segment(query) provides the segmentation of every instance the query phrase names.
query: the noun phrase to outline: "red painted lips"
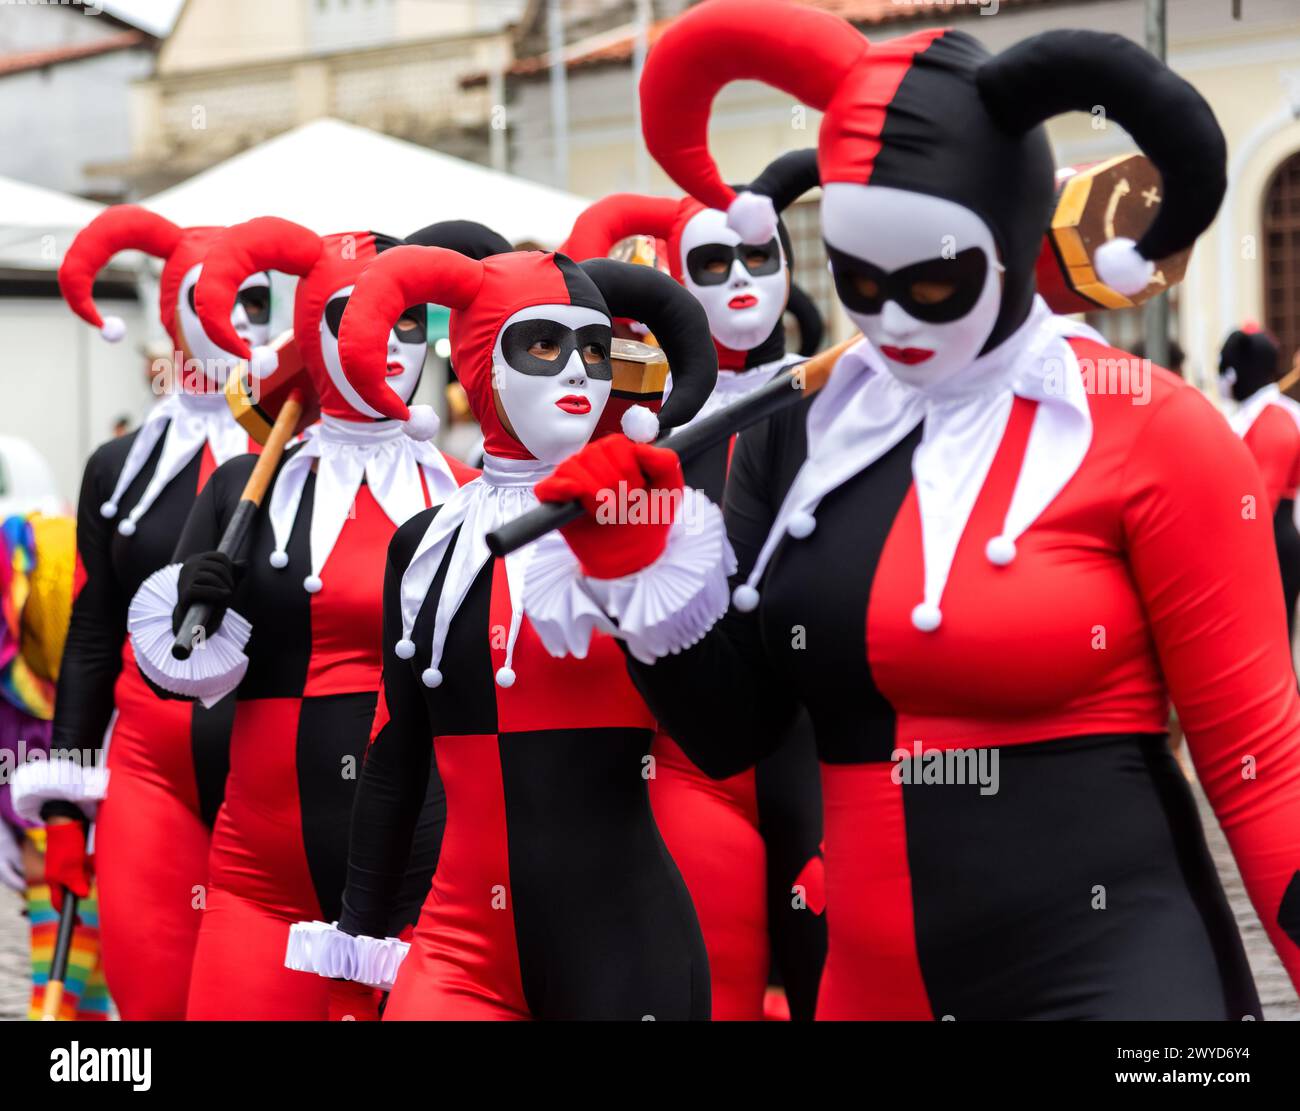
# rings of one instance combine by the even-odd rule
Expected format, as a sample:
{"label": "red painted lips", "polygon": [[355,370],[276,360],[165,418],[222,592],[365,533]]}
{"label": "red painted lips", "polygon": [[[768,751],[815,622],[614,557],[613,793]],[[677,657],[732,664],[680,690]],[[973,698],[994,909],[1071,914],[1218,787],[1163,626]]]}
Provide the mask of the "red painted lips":
{"label": "red painted lips", "polygon": [[392,377],[397,376],[403,373],[406,368],[401,362],[393,361],[386,364],[386,377]]}
{"label": "red painted lips", "polygon": [[728,302],[728,308],[735,310],[739,310],[749,308],[758,304],[758,298],[752,294],[742,294],[734,297]]}
{"label": "red painted lips", "polygon": [[567,395],[556,402],[557,407],[570,414],[582,415],[591,412],[591,403],[586,397],[575,395]]}
{"label": "red painted lips", "polygon": [[880,349],[883,355],[890,360],[911,366],[919,364],[934,356],[934,350],[911,347],[901,348],[893,346],[883,345]]}

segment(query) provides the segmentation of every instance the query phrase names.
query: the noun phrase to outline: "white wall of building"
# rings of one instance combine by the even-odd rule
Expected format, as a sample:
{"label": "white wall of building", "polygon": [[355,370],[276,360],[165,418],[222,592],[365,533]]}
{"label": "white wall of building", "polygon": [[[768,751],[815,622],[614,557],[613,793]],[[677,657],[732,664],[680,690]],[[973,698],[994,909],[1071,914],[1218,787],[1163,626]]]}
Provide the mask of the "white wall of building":
{"label": "white wall of building", "polygon": [[103,301],[101,312],[119,315],[127,322],[127,337],[119,344],[107,344],[94,329],[73,316],[60,298],[3,297],[0,306],[0,434],[18,436],[32,442],[50,463],[63,496],[74,506],[85,461],[92,449],[112,435],[113,421],[122,414],[137,422],[153,402],[148,380],[148,360],[141,347],[145,334],[140,306],[133,302]]}

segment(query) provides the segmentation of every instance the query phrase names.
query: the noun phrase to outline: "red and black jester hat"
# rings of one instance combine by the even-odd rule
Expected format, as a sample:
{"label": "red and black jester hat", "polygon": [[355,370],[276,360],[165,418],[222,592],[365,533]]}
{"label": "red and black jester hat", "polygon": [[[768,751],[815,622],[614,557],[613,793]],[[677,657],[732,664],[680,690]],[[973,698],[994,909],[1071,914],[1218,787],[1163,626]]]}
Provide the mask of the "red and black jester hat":
{"label": "red and black jester hat", "polygon": [[[1101,280],[1127,294],[1146,287],[1153,261],[1187,248],[1212,221],[1226,189],[1226,144],[1212,111],[1195,89],[1153,56],[1123,36],[1078,30],[1045,31],[992,56],[976,39],[960,31],[932,29],[874,43],[836,15],[786,0],[705,0],[670,24],[651,50],[641,81],[642,127],[649,150],[678,185],[705,204],[728,211],[736,200],[707,149],[707,126],[713,98],[732,80],[759,79],[824,112],[817,144],[821,183],[873,184],[937,196],[963,205],[984,219],[996,240],[1006,271],[1001,311],[988,346],[993,346],[1024,321],[1034,294],[1034,266],[1053,207],[1053,160],[1042,122],[1071,109],[1090,112],[1098,105],[1131,135],[1162,175],[1165,199],[1153,223],[1136,244],[1117,238],[1099,248],[1095,262]],[[739,229],[749,215],[744,196],[731,222]]]}
{"label": "red and black jester hat", "polygon": [[672,428],[695,416],[716,385],[717,361],[706,317],[695,299],[673,279],[651,268],[599,258],[580,264],[561,254],[531,251],[497,255],[477,260],[437,247],[404,246],[384,253],[366,268],[345,311],[340,336],[340,353],[344,370],[357,393],[372,407],[397,420],[407,420],[407,407],[385,384],[385,349],[388,332],[408,304],[430,302],[450,308],[451,359],[484,435],[486,453],[505,458],[528,459],[532,454],[506,430],[497,413],[492,388],[492,361],[497,335],[508,319],[523,308],[547,304],[583,306],[607,315],[641,320],[659,336],[674,373],[674,391],[658,416],[662,428]]}
{"label": "red and black jester hat", "polygon": [[192,267],[203,262],[208,249],[224,229],[220,227],[181,228],[160,215],[135,205],[116,205],[101,211],[73,240],[58,271],[59,289],[70,308],[111,342],[118,342],[125,334],[124,322],[118,317],[102,318],[93,298],[93,285],[100,270],[121,250],[138,250],[165,261],[160,279],[159,318],[176,350],[187,350],[177,317],[177,307],[182,281]]}

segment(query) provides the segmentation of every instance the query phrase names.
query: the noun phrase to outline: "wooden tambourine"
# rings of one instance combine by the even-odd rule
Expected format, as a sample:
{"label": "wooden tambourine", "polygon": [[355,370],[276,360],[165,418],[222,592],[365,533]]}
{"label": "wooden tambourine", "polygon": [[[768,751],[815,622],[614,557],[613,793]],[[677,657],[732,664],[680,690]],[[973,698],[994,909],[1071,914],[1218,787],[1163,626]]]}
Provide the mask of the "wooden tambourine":
{"label": "wooden tambourine", "polygon": [[642,405],[657,413],[661,407],[669,369],[665,353],[657,346],[634,340],[616,338],[612,340],[611,355],[613,378],[611,394],[594,433],[593,438],[620,430],[623,414],[634,405]]}
{"label": "wooden tambourine", "polygon": [[1092,257],[1100,246],[1115,236],[1139,240],[1153,221],[1163,198],[1162,179],[1153,164],[1141,153],[1131,153],[1093,164],[1064,168],[1058,172],[1056,208],[1037,263],[1037,286],[1049,306],[1058,313],[1074,313],[1135,307],[1182,281],[1192,248],[1157,261],[1154,278],[1142,292],[1128,297],[1105,284],[1095,273]]}

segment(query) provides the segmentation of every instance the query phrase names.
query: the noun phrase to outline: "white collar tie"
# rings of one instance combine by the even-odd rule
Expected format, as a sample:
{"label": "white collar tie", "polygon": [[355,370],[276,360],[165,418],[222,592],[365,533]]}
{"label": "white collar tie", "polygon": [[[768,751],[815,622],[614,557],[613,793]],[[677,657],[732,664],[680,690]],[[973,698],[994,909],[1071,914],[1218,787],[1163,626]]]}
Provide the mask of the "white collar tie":
{"label": "white collar tie", "polygon": [[352,510],[363,480],[390,521],[397,527],[431,504],[438,505],[457,490],[457,482],[442,454],[430,443],[407,437],[399,423],[345,420],[327,415],[303,437],[305,442],[283,462],[272,489],[268,513],[274,537],[274,549],[270,557],[271,566],[279,570],[288,565],[287,545],[300,509],[305,483],[315,464],[316,474],[309,535],[310,571],[301,585],[311,594],[322,589],[322,571]]}
{"label": "white collar tie", "polygon": [[911,460],[921,516],[925,592],[912,611],[913,625],[925,633],[938,628],[942,618],[940,606],[958,544],[1001,442],[1016,396],[1038,403],[1022,464],[1000,534],[988,539],[985,555],[995,565],[1008,565],[1016,556],[1015,542],[1057,495],[1078,469],[1091,443],[1092,421],[1083,376],[1067,338],[1084,337],[1104,342],[1093,330],[1053,314],[1037,297],[1027,320],[1008,339],[936,390],[923,392],[894,378],[869,342],[857,343],[837,363],[827,384],[810,405],[807,418],[808,453],[783,502],[746,582],[735,590],[732,602],[744,612],[758,603],[757,586],[775,550],[784,538],[804,539],[815,529],[815,512],[825,496],[874,463],[924,421],[923,437]]}
{"label": "white collar tie", "polygon": [[[539,504],[532,487],[552,472],[555,466],[534,459],[510,460],[485,454],[482,475],[459,489],[446,500],[432,520],[404,572],[401,585],[402,638],[394,648],[399,658],[410,659],[416,654],[412,634],[418,616],[440,567],[446,558],[447,571],[435,602],[434,625],[430,649],[430,663],[421,676],[425,685],[435,689],[444,680],[440,666],[450,625],[482,568],[491,558],[485,535]],[[499,687],[510,687],[514,682],[513,653],[524,615],[522,600],[526,567],[532,553],[531,544],[507,555],[504,561],[512,610],[504,664],[494,676]]]}

